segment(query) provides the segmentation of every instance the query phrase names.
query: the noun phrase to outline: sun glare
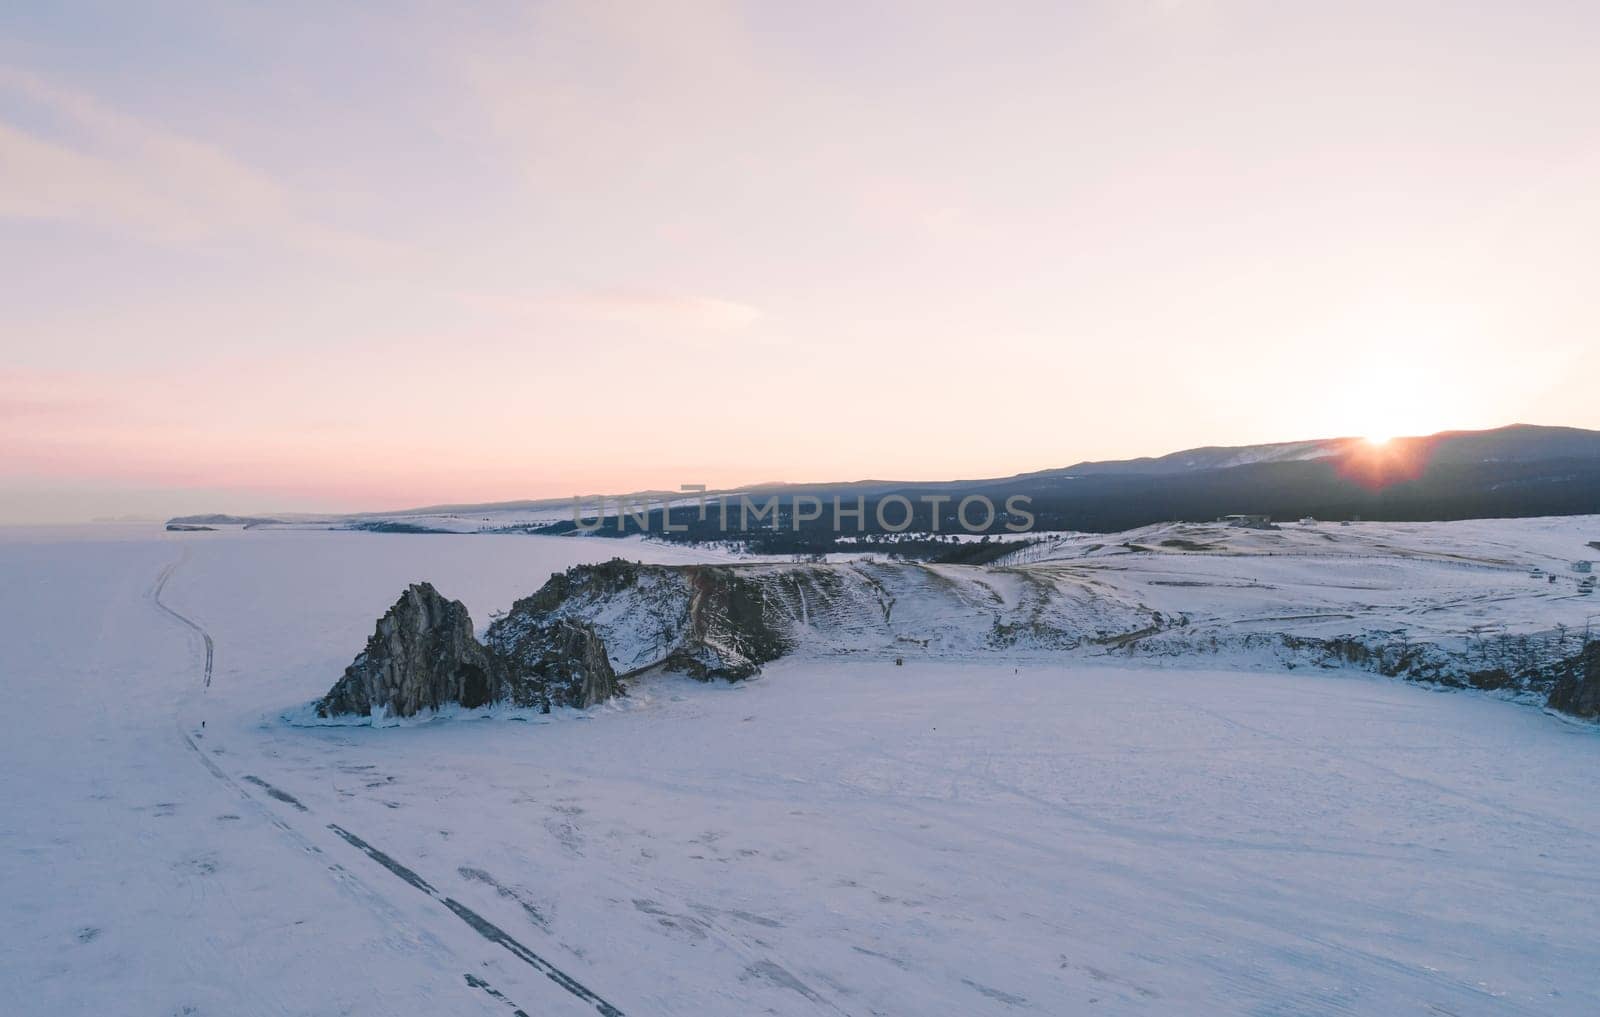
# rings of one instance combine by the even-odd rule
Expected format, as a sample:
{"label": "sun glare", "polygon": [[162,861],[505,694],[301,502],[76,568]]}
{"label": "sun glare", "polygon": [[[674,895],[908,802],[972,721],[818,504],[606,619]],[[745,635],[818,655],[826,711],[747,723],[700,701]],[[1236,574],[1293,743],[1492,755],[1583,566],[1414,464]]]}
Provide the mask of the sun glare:
{"label": "sun glare", "polygon": [[1387,434],[1381,434],[1379,435],[1367,435],[1364,440],[1369,444],[1375,447],[1381,447],[1388,444],[1392,436]]}

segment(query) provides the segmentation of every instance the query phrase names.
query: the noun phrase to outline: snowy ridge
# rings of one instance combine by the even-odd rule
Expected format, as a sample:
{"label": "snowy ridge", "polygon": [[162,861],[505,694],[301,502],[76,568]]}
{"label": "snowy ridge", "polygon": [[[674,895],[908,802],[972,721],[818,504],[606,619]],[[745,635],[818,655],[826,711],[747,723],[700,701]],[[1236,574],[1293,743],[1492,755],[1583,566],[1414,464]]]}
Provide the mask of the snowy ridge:
{"label": "snowy ridge", "polygon": [[1058,472],[1068,476],[1113,473],[1134,473],[1153,474],[1226,469],[1240,466],[1270,463],[1311,461],[1343,455],[1363,440],[1356,438],[1336,438],[1244,446],[1209,446],[1178,451],[1163,456],[1126,460],[1085,462]]}
{"label": "snowy ridge", "polygon": [[1516,691],[1546,688],[1556,665],[1580,650],[1600,615],[1587,575],[1574,569],[1600,519],[1572,518],[1437,524],[1295,525],[1263,531],[1218,524],[1163,524],[1112,536],[1066,535],[1021,549],[995,566],[969,566],[863,560],[821,563],[648,566],[620,561],[574,569],[516,606],[502,625],[516,626],[570,617],[594,625],[618,674],[664,665],[704,676],[744,677],[776,657],[858,655],[940,658],[1130,655],[1171,661],[1224,658],[1241,666],[1354,664],[1388,674]]}

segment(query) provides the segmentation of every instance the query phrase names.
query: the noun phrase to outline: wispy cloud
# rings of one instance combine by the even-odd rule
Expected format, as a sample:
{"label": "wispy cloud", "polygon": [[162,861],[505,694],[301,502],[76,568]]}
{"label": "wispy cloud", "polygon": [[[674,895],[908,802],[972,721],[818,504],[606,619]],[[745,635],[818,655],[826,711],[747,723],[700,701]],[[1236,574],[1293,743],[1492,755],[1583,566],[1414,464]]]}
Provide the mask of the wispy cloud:
{"label": "wispy cloud", "polygon": [[721,331],[737,331],[753,325],[763,317],[762,312],[749,305],[704,296],[644,291],[615,290],[590,293],[558,298],[551,301],[552,307],[567,313],[621,323],[640,325],[665,325]]}
{"label": "wispy cloud", "polygon": [[246,233],[316,252],[359,258],[394,254],[396,248],[373,238],[325,224],[304,211],[293,193],[270,174],[244,163],[214,144],[151,124],[86,94],[68,89],[30,71],[0,65],[0,96],[39,112],[53,129],[45,132],[0,120],[0,216],[74,221],[133,231],[170,243],[199,243],[231,234]]}
{"label": "wispy cloud", "polygon": [[514,319],[555,318],[692,332],[730,333],[745,330],[764,320],[766,316],[760,309],[747,304],[698,294],[646,289],[617,288],[525,296],[494,293],[464,293],[459,296],[467,304],[480,310]]}

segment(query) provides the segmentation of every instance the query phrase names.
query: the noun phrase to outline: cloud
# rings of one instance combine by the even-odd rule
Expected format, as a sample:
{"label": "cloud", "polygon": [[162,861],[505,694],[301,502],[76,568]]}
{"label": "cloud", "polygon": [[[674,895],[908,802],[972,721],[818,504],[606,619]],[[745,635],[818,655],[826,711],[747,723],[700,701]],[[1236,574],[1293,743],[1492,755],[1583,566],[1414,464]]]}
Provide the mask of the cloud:
{"label": "cloud", "polygon": [[723,331],[736,331],[749,327],[763,318],[762,312],[749,305],[704,296],[640,291],[608,291],[555,299],[552,305],[571,314],[632,325],[662,325]]}
{"label": "cloud", "polygon": [[641,289],[619,288],[525,296],[473,292],[458,294],[467,305],[491,314],[517,319],[557,317],[572,320],[678,330],[725,333],[743,331],[767,318],[760,309],[750,305],[697,294]]}
{"label": "cloud", "polygon": [[146,123],[87,95],[66,89],[28,71],[0,65],[0,95],[36,111],[54,129],[43,133],[0,120],[0,217],[74,221],[135,231],[169,243],[195,243],[240,233],[262,236],[303,249],[340,256],[360,258],[395,254],[394,246],[322,223],[302,211],[292,193],[269,174],[243,163],[215,145]]}

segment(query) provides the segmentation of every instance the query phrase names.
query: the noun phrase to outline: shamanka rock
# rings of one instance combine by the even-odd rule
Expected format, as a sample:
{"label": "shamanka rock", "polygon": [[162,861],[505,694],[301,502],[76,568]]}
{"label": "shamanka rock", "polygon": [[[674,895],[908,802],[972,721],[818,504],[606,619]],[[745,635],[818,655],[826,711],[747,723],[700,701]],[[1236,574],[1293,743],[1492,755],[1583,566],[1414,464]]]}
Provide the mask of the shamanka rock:
{"label": "shamanka rock", "polygon": [[471,709],[491,702],[498,683],[496,666],[474,635],[469,612],[460,601],[447,600],[429,583],[412,584],[378,622],[364,649],[346,669],[343,676],[316,706],[318,715],[370,714],[378,707],[392,716],[405,717],[454,702]]}
{"label": "shamanka rock", "polygon": [[497,703],[548,710],[560,706],[589,707],[621,693],[601,638],[589,624],[571,618],[519,627],[516,639],[495,638],[488,648],[475,638],[470,614],[461,602],[446,599],[427,582],[411,585],[378,622],[364,649],[316,707],[318,716],[371,715],[376,710],[392,717],[407,717],[448,705],[474,708]]}
{"label": "shamanka rock", "polygon": [[375,710],[396,718],[455,704],[470,708],[499,703],[544,710],[565,706],[587,708],[624,693],[620,676],[658,665],[703,679],[740,680],[756,673],[761,665],[786,653],[791,644],[781,631],[801,600],[828,602],[833,583],[827,574],[757,578],[727,568],[652,566],[615,560],[554,575],[538,592],[515,603],[506,615],[493,621],[480,644],[464,604],[444,598],[428,583],[413,584],[378,622],[371,639],[316,708],[318,716],[371,715]]}

